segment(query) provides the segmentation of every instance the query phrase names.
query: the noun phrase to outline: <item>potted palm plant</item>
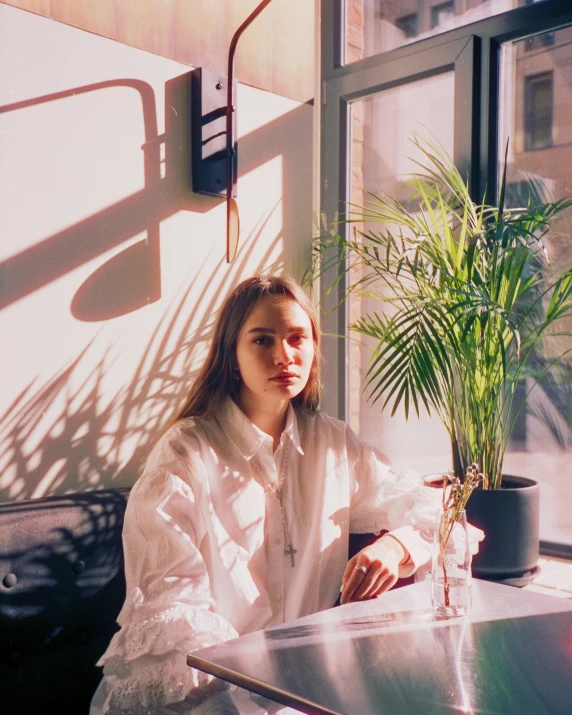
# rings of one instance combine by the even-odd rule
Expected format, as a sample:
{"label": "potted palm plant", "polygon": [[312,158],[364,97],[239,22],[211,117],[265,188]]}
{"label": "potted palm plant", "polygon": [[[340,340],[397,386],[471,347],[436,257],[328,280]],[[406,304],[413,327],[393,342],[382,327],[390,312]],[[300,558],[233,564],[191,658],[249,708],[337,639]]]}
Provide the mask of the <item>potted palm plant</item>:
{"label": "potted palm plant", "polygon": [[[547,341],[562,341],[562,320],[572,314],[572,270],[553,271],[543,241],[553,219],[572,204],[570,198],[509,209],[505,206],[506,158],[497,206],[475,201],[459,171],[441,147],[413,139],[423,158],[410,182],[411,196],[403,203],[386,195],[369,195],[364,207],[351,206],[346,218],[354,229],[342,236],[337,223],[315,242],[311,276],[328,276],[335,267],[337,276],[346,275],[344,298],[355,291],[379,298],[379,309],[363,316],[350,328],[373,339],[375,345],[364,385],[371,400],[394,412],[401,407],[407,417],[412,409],[439,416],[451,439],[453,472],[461,479],[472,463],[477,463],[485,478],[467,504],[468,516],[487,536],[474,565],[475,573],[487,577],[519,577],[534,567],[538,558],[538,486],[533,480],[503,475],[503,458],[509,437],[528,393],[553,364],[571,352],[570,344],[547,350]],[[493,531],[506,525],[514,532],[496,537]]]}

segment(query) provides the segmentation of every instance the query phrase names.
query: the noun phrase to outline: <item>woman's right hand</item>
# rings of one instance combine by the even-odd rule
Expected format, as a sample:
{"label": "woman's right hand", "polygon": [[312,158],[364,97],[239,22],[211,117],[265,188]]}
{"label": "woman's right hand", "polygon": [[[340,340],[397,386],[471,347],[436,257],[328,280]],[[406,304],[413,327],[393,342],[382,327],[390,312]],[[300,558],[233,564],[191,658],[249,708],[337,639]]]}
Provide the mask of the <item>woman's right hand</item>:
{"label": "woman's right hand", "polygon": [[342,580],[342,589],[340,600],[341,605],[350,602],[371,599],[387,591],[395,585],[399,576],[399,567],[409,560],[409,553],[401,543],[389,534],[385,535],[362,550],[348,561]]}

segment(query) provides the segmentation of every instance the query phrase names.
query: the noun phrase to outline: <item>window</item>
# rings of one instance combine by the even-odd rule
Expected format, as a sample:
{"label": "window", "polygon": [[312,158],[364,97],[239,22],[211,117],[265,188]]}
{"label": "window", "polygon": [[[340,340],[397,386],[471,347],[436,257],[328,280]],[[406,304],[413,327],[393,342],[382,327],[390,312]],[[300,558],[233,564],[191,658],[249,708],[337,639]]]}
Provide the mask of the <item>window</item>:
{"label": "window", "polygon": [[547,32],[549,33],[544,33],[527,38],[524,42],[524,47],[526,51],[536,50],[548,46],[553,45],[555,41],[555,32]]}
{"label": "window", "polygon": [[397,19],[395,22],[395,26],[402,32],[405,38],[410,38],[415,37],[418,33],[418,16],[415,12],[414,14],[410,14]]}
{"label": "window", "polygon": [[[538,49],[554,44],[555,38],[555,32],[546,32],[524,39],[524,49],[527,51]],[[524,6],[530,6],[542,1],[543,0],[524,0]]]}
{"label": "window", "polygon": [[[406,200],[411,191],[405,183],[423,157],[411,140],[414,134],[432,142],[438,141],[451,154],[453,150],[455,75],[449,71],[391,88],[351,103],[352,139],[350,149],[351,177],[351,203],[362,206],[367,199],[364,189],[375,195],[385,191],[400,201]],[[449,462],[450,446],[445,430],[438,422],[423,415],[418,419],[410,418],[406,425],[400,412],[391,418],[388,412],[381,412],[378,404],[372,405],[363,386],[375,341],[361,335],[357,339],[348,341],[348,356],[349,372],[346,379],[347,401],[346,418],[353,430],[366,442],[374,445],[390,457],[397,470],[414,469],[422,473],[439,471],[439,465]],[[379,310],[379,299],[354,294],[348,301],[348,311],[353,320]],[[357,282],[361,276],[358,268],[353,268],[350,282]],[[424,107],[422,117],[418,112],[418,106]],[[359,230],[362,224],[353,224]]]}
{"label": "window", "polygon": [[[572,179],[572,119],[570,112],[572,89],[568,80],[572,73],[572,61],[567,48],[572,38],[572,26],[555,31],[555,43],[532,53],[525,51],[528,38],[502,44],[499,84],[501,91],[499,142],[499,155],[509,139],[506,197],[507,207],[519,207],[553,201],[568,194]],[[572,353],[562,355],[572,344],[565,335],[546,342],[545,348],[533,368],[537,372],[544,370],[543,362],[559,359],[546,372],[537,386],[528,394],[532,384],[529,378],[522,379],[521,390],[528,395],[524,408],[516,418],[515,430],[505,456],[505,468],[512,473],[535,478],[541,483],[541,534],[543,539],[553,542],[572,542],[572,520],[566,516],[572,512],[572,485],[568,486],[572,453]],[[572,264],[572,210],[560,216],[544,240],[550,263],[557,270]],[[572,319],[562,326],[562,332],[572,332]],[[548,150],[558,142],[558,151]]]}
{"label": "window", "polygon": [[455,15],[455,7],[453,1],[450,1],[431,7],[431,28],[434,29],[447,23],[452,21]]}
{"label": "window", "polygon": [[[336,50],[323,59],[324,105],[323,109],[321,209],[330,221],[347,201],[361,203],[360,191],[386,191],[401,201],[403,194],[402,175],[411,171],[408,161],[415,160],[407,135],[422,126],[452,152],[460,169],[465,170],[477,196],[496,196],[500,165],[508,138],[507,207],[517,207],[538,201],[554,201],[568,194],[572,179],[572,54],[572,3],[537,0],[454,0],[330,0],[322,5],[324,32],[336,32],[335,38],[324,35],[322,47],[331,42]],[[515,418],[515,428],[505,456],[504,473],[536,478],[541,484],[541,548],[572,555],[572,352],[542,376],[540,387],[530,392],[527,376],[520,387],[527,397],[526,406]],[[371,406],[364,380],[368,346],[351,332],[349,341],[332,337],[345,333],[349,322],[357,320],[367,311],[367,294],[335,311],[336,295],[323,305],[332,310],[324,320],[326,398],[324,408],[349,422],[365,440],[386,451],[397,469],[441,470],[451,448],[436,419],[405,420],[402,414],[380,414],[381,401]],[[553,266],[572,266],[572,208],[544,239]],[[562,336],[564,350],[572,347],[569,337]],[[572,318],[562,329],[572,333]],[[353,69],[352,61],[370,58]],[[339,73],[340,63],[348,66]]]}
{"label": "window", "polygon": [[[449,30],[455,27],[461,27],[513,9],[523,5],[525,0],[326,0],[334,8],[338,6],[343,14],[336,22],[345,28],[345,53],[342,63],[347,64],[397,48],[412,42],[416,42]],[[542,3],[549,0],[537,0]]]}
{"label": "window", "polygon": [[553,72],[549,71],[541,74],[525,77],[524,104],[525,130],[525,150],[532,151],[552,147],[553,107]]}

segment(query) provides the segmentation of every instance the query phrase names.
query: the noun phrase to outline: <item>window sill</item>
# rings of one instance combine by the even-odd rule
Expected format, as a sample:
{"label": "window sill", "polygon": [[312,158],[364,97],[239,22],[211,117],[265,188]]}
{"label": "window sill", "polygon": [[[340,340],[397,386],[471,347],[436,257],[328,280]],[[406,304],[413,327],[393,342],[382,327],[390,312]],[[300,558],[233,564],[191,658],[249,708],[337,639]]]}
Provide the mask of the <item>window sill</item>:
{"label": "window sill", "polygon": [[538,563],[541,570],[539,574],[532,583],[525,587],[525,590],[535,591],[562,598],[572,598],[572,560],[543,556],[541,556]]}

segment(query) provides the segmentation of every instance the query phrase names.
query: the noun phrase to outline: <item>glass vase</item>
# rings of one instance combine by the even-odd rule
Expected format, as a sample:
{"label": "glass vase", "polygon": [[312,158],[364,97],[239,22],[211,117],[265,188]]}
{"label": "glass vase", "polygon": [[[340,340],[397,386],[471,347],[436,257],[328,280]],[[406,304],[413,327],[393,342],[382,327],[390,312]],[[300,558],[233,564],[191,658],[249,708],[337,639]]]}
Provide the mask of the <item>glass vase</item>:
{"label": "glass vase", "polygon": [[431,580],[432,603],[434,611],[438,616],[444,617],[465,615],[470,609],[471,605],[471,554],[469,546],[468,530],[465,509],[458,513],[455,519],[451,513],[440,510],[437,514],[434,535]]}

